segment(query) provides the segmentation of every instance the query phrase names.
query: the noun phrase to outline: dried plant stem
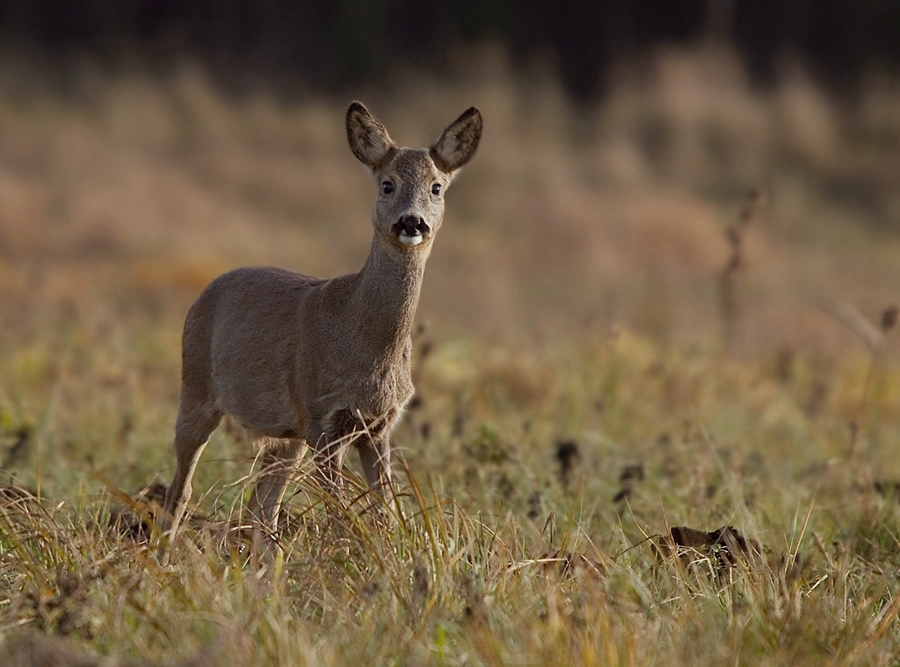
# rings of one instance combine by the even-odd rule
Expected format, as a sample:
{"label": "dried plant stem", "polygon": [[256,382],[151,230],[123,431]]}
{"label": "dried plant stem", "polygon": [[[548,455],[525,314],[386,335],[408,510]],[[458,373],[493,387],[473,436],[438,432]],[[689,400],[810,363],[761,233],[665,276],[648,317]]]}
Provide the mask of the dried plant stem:
{"label": "dried plant stem", "polygon": [[876,352],[871,355],[868,369],[859,405],[857,409],[857,414],[856,418],[850,425],[850,431],[849,456],[851,460],[855,460],[859,453],[859,434],[867,417],[870,391],[881,355]]}
{"label": "dried plant stem", "polygon": [[723,323],[723,347],[728,350],[733,344],[739,307],[736,291],[736,279],[743,262],[743,241],[746,231],[750,224],[756,217],[764,199],[762,191],[756,188],[749,193],[737,219],[726,231],[726,236],[731,248],[731,253],[719,277],[719,301],[720,311]]}
{"label": "dried plant stem", "polygon": [[819,297],[816,302],[822,310],[841,322],[860,337],[870,351],[870,360],[855,420],[850,423],[850,438],[848,453],[850,459],[855,460],[859,453],[859,434],[863,427],[867,416],[871,387],[887,346],[886,335],[896,325],[898,310],[896,305],[890,306],[883,311],[879,329],[848,303],[825,297]]}

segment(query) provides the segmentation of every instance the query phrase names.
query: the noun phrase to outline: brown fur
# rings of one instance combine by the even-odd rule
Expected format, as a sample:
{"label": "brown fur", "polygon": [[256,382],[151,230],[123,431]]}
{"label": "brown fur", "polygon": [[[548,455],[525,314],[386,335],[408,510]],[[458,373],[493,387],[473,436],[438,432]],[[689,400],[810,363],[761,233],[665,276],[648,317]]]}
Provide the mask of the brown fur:
{"label": "brown fur", "polygon": [[[380,190],[373,211],[374,236],[368,261],[360,272],[326,280],[272,267],[242,268],[222,275],[205,289],[187,314],[183,338],[182,392],[175,437],[177,468],[164,505],[175,534],[191,494],[191,476],[210,435],[226,413],[247,429],[263,448],[264,471],[251,498],[251,511],[265,526],[274,524],[291,468],[304,441],[311,446],[326,486],[336,487],[347,445],[357,446],[367,483],[378,491],[390,478],[390,434],[414,391],[410,373],[411,333],[427,258],[444,214],[444,194],[456,171],[473,157],[482,131],[481,115],[473,106],[448,127],[431,149],[398,148],[382,125],[357,101],[347,111],[347,133],[352,153],[371,169]],[[421,221],[426,230],[413,246],[397,231],[398,222],[408,218]]]}

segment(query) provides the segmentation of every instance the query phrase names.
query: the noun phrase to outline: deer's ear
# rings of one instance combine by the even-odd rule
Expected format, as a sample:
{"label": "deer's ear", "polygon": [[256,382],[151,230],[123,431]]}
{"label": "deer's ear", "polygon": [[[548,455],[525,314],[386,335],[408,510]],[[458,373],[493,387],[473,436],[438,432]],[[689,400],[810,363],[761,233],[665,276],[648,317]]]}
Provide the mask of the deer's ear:
{"label": "deer's ear", "polygon": [[481,113],[476,107],[471,107],[456,120],[448,126],[436,143],[430,148],[430,154],[437,167],[446,173],[452,173],[467,163],[474,156],[480,141],[483,125]]}
{"label": "deer's ear", "polygon": [[382,164],[389,154],[395,150],[396,146],[385,128],[366,108],[361,102],[354,101],[350,106],[347,112],[346,123],[348,141],[353,154],[363,163],[375,170]]}

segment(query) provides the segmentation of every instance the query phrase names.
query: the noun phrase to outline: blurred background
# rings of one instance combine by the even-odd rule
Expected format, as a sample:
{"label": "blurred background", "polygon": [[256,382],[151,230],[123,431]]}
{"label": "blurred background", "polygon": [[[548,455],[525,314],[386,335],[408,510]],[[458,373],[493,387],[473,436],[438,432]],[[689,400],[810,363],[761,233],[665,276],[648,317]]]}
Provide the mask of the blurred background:
{"label": "blurred background", "polygon": [[794,353],[827,356],[840,349],[863,350],[855,333],[815,306],[821,296],[848,303],[873,323],[900,294],[900,6],[889,0],[672,0],[413,2],[408,0],[262,1],[93,0],[89,2],[0,1],[0,345],[20,348],[54,331],[94,341],[152,328],[161,332],[154,348],[169,365],[187,306],[212,277],[239,264],[276,264],[324,277],[359,270],[368,251],[374,186],[346,147],[343,112],[351,99],[362,99],[403,145],[425,145],[470,104],[482,108],[486,129],[479,154],[449,193],[446,223],[431,258],[419,315],[437,340],[474,336],[498,345],[528,346],[628,330],[668,345],[689,345],[750,357]]}

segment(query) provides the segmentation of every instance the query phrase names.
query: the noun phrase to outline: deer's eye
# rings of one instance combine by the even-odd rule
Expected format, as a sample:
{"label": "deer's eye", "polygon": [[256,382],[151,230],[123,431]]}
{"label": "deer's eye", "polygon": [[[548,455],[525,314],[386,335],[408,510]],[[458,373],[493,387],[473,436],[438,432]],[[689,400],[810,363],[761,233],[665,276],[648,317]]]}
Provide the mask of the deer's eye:
{"label": "deer's eye", "polygon": [[431,191],[433,195],[440,195],[442,186],[438,183],[436,183],[432,185]]}
{"label": "deer's eye", "polygon": [[387,195],[392,194],[394,190],[394,184],[389,181],[384,181],[381,185],[381,190],[382,194]]}

